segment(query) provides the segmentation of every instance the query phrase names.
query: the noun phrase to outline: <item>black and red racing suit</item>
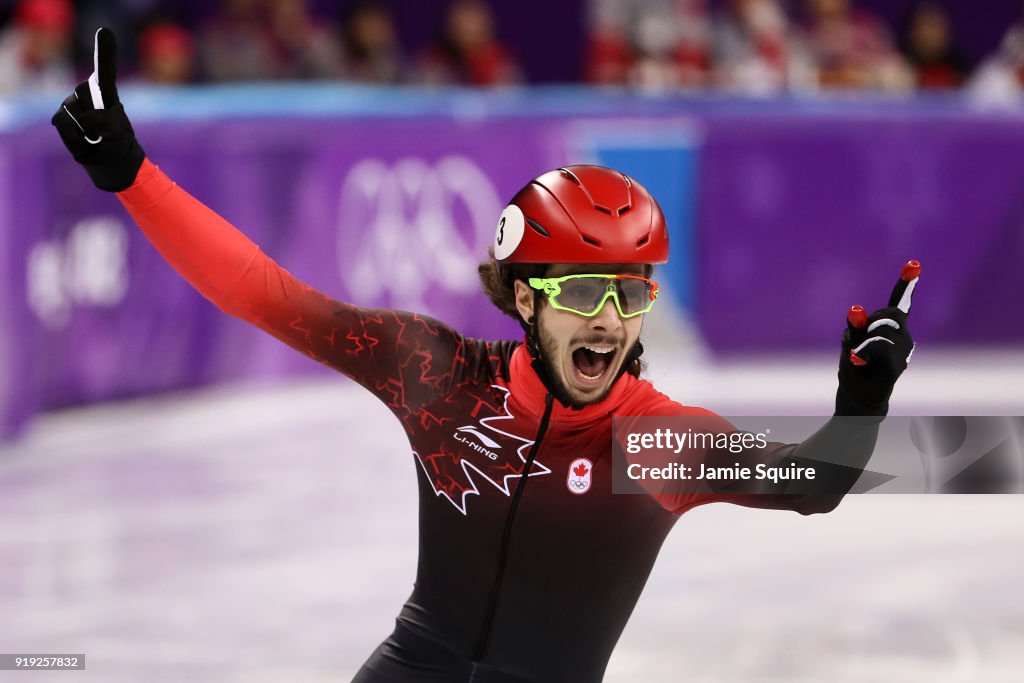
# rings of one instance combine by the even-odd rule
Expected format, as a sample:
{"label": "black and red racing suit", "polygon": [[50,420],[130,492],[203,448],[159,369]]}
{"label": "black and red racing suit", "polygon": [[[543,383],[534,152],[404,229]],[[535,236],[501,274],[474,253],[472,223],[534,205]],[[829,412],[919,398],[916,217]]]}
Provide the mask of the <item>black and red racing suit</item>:
{"label": "black and red racing suit", "polygon": [[[839,501],[799,495],[612,495],[612,415],[703,416],[710,431],[732,431],[727,421],[706,410],[682,406],[655,390],[651,383],[624,374],[602,402],[573,411],[554,401],[532,368],[527,348],[518,342],[468,339],[436,320],[412,313],[361,308],[334,300],[300,282],[262,253],[255,244],[180,188],[146,160],[133,186],[118,195],[147,237],[179,273],[222,310],[250,322],[312,358],[351,377],[385,403],[403,425],[412,447],[419,485],[419,560],[414,590],[398,616],[396,629],[375,651],[354,679],[360,683],[395,681],[594,683],[601,680],[609,657],[637,601],[667,533],[684,511],[715,500],[806,513],[829,510]],[[853,461],[867,462],[876,432],[869,428],[847,440]],[[570,469],[583,459],[590,469],[585,492],[569,488]],[[779,462],[797,453],[801,445],[778,446],[763,457]]]}

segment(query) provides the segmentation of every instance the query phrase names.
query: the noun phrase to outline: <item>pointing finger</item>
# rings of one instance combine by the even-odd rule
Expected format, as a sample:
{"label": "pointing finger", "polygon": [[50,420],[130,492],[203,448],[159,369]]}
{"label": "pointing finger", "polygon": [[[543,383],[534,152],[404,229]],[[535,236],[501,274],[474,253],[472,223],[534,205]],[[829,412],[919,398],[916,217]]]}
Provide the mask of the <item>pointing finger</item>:
{"label": "pointing finger", "polygon": [[116,40],[112,30],[100,27],[96,32],[94,40],[94,70],[88,79],[90,95],[94,109],[101,109],[113,107],[117,102],[116,79],[117,72],[116,57]]}
{"label": "pointing finger", "polygon": [[896,307],[905,314],[908,314],[911,307],[911,302],[912,296],[918,282],[921,269],[920,263],[914,259],[906,263],[903,268],[899,280],[893,290],[888,305]]}

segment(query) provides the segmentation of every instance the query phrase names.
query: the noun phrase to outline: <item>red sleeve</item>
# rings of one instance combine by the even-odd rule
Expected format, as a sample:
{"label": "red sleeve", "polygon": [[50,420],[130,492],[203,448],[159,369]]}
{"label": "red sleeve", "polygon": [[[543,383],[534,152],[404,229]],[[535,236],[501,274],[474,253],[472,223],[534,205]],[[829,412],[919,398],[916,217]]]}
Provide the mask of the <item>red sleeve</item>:
{"label": "red sleeve", "polygon": [[[648,484],[649,490],[661,506],[678,515],[700,505],[716,502],[725,502],[753,508],[793,510],[806,514],[806,496],[795,494],[767,493],[707,493],[695,492],[692,485],[678,487],[671,485]],[[730,433],[738,431],[732,423],[723,417],[704,408],[684,406],[661,395],[661,400],[645,409],[643,414],[648,417],[686,417],[688,427],[697,432],[715,434]],[[750,448],[731,455],[729,459],[752,469],[760,463],[770,467],[780,465],[793,449],[793,445],[769,442],[766,448]],[[690,449],[678,457],[679,461],[692,465],[708,461],[711,452]],[[669,456],[660,456],[658,465],[676,459]]]}
{"label": "red sleeve", "polygon": [[143,164],[133,185],[117,195],[148,239],[177,272],[221,310],[253,324],[310,357],[349,376],[374,393],[399,414],[410,412],[446,393],[453,386],[464,340],[450,328],[428,317],[398,311],[361,308],[335,300],[301,282],[264,254],[259,247],[224,219],[180,188],[147,159]]}

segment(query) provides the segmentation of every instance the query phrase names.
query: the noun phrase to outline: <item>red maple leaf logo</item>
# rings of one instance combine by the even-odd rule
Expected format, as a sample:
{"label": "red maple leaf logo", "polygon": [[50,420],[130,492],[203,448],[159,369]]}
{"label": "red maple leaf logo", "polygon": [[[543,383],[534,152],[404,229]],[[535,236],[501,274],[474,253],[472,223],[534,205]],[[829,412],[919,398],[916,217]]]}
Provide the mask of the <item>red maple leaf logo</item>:
{"label": "red maple leaf logo", "polygon": [[581,478],[587,474],[589,470],[585,464],[581,463],[573,468],[573,472],[577,477]]}

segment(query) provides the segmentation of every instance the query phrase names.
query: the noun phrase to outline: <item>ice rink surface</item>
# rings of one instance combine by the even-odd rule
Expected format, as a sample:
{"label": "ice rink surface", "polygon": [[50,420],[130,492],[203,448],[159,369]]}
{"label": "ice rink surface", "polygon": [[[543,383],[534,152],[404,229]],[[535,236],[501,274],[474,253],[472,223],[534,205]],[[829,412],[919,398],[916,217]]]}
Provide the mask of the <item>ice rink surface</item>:
{"label": "ice rink surface", "polygon": [[[86,671],[55,673],[0,672],[0,681],[346,682],[393,625],[394,616],[411,590],[417,556],[414,460],[394,417],[354,384],[325,372],[320,378],[286,385],[231,387],[54,413],[38,418],[21,441],[0,448],[0,652],[86,653]],[[692,510],[676,525],[608,668],[608,683],[918,681],[1024,681],[1024,496],[867,495],[850,497],[833,514],[809,516],[715,505]],[[655,333],[659,343],[649,343],[650,377],[661,390],[685,403],[704,405],[723,414],[828,414],[836,368],[832,356],[712,364],[687,340]],[[892,399],[895,414],[1024,414],[1024,354],[971,350],[921,351]]]}

